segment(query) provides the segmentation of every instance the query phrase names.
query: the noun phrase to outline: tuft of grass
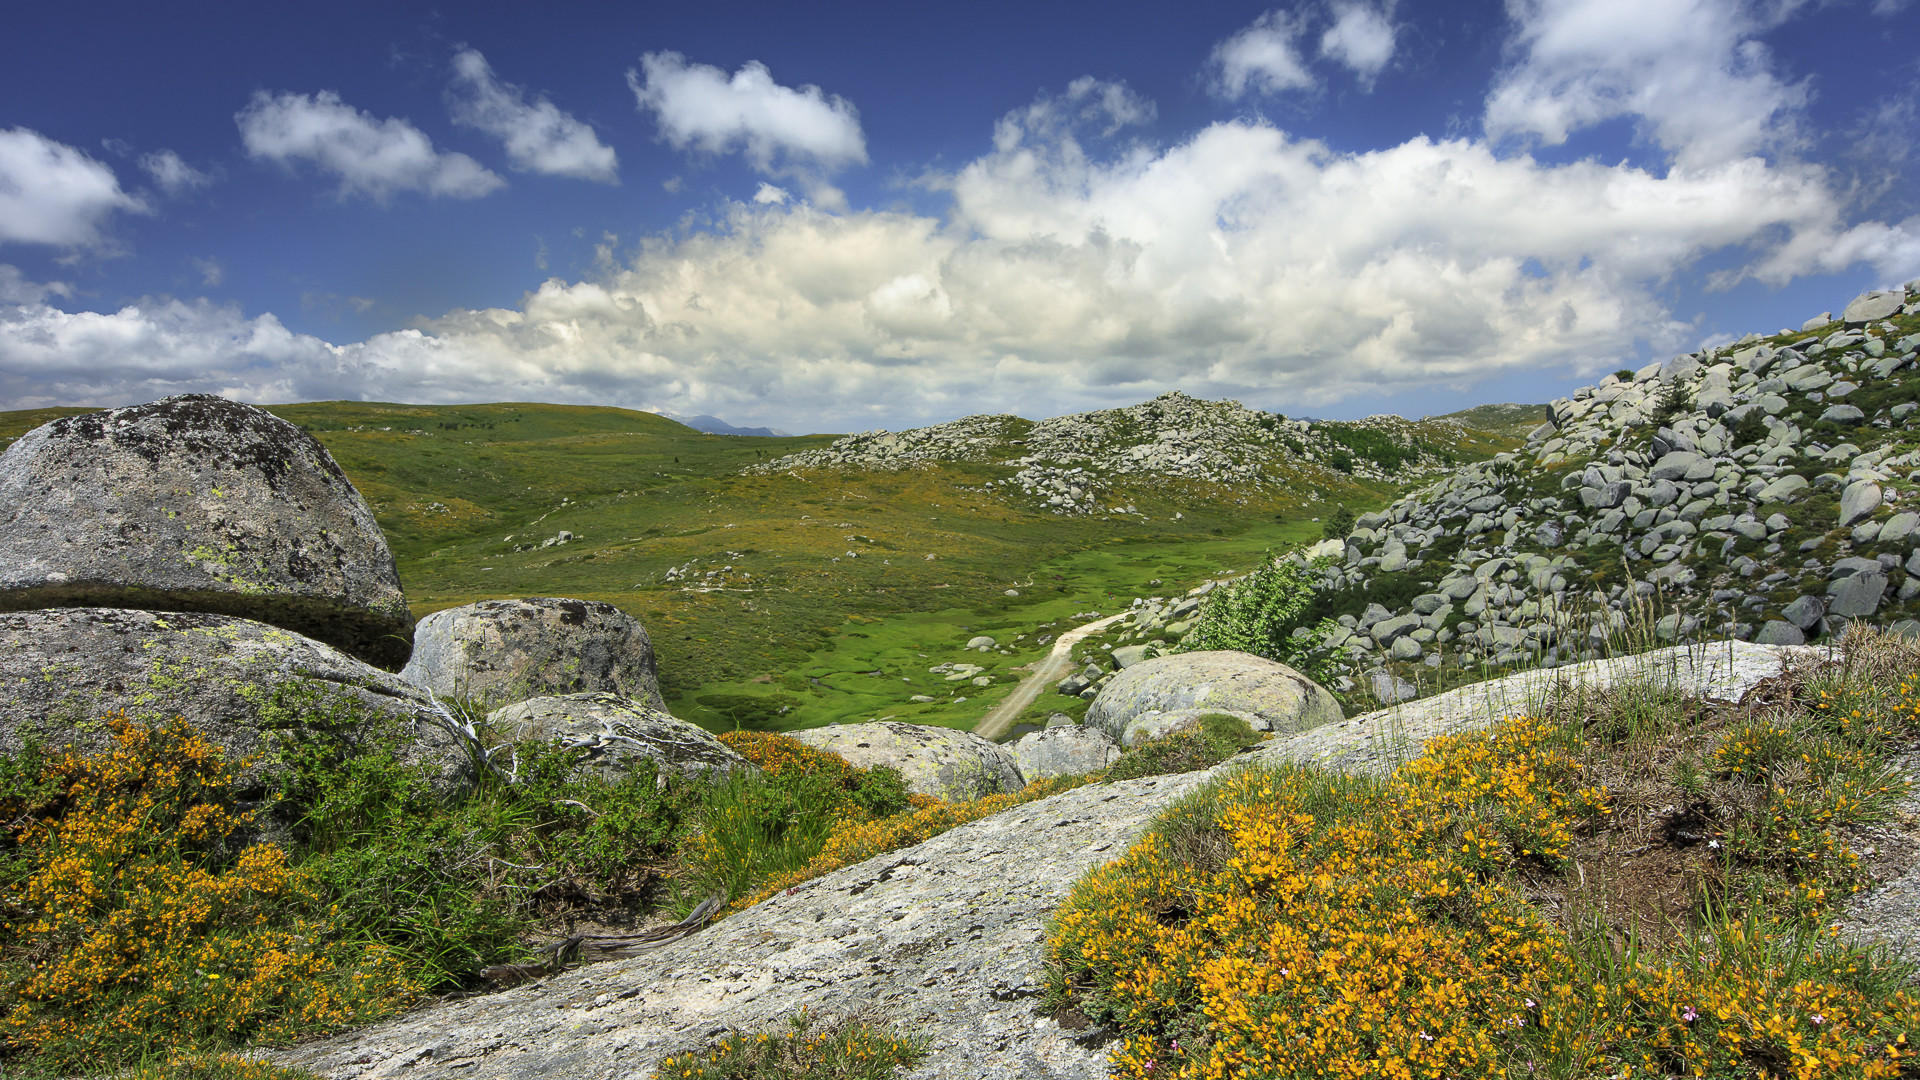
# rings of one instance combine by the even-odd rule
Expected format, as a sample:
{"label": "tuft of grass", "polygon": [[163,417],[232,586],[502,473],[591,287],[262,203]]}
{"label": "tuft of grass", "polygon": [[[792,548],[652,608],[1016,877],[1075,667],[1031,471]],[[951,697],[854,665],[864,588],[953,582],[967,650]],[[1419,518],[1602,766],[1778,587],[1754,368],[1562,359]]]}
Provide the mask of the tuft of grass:
{"label": "tuft of grass", "polygon": [[927,1040],[905,1036],[890,1028],[851,1017],[824,1020],[805,1010],[789,1019],[786,1032],[732,1032],[700,1054],[666,1058],[659,1063],[655,1075],[673,1080],[885,1080],[895,1075],[896,1068],[914,1066],[926,1057]]}
{"label": "tuft of grass", "polygon": [[1106,780],[1122,780],[1195,771],[1211,767],[1236,755],[1259,741],[1258,736],[1246,722],[1234,716],[1216,713],[1203,715],[1181,729],[1142,743],[1130,749],[1109,767],[1105,775]]}

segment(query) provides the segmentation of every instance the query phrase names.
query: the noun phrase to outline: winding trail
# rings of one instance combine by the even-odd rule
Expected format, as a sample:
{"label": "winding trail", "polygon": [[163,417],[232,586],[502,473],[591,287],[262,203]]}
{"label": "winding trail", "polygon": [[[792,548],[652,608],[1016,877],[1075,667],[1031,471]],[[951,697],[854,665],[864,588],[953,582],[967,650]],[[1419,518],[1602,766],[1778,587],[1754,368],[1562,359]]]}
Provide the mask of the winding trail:
{"label": "winding trail", "polygon": [[1033,665],[1033,670],[1006,699],[987,712],[974,729],[975,733],[989,740],[998,740],[1013,726],[1015,720],[1039,695],[1046,686],[1064,678],[1070,665],[1072,647],[1088,636],[1132,614],[1130,609],[1063,632],[1055,641],[1048,655]]}

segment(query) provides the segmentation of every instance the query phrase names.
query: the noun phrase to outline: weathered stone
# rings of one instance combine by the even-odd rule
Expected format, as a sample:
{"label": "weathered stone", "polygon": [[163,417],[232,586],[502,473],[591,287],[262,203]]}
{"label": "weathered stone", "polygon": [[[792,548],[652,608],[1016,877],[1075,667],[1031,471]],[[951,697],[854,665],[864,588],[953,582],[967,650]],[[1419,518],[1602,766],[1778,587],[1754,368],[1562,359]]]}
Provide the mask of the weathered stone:
{"label": "weathered stone", "polygon": [[1676,450],[1660,458],[1650,471],[1650,477],[1655,480],[1679,480],[1687,477],[1690,471],[1703,460],[1698,454],[1688,451]]}
{"label": "weathered stone", "polygon": [[1890,545],[1904,543],[1920,523],[1920,514],[1909,512],[1902,512],[1893,515],[1883,524],[1877,537],[1880,543]]}
{"label": "weathered stone", "polygon": [[1828,589],[1830,598],[1827,608],[1827,615],[1847,618],[1871,616],[1876,612],[1888,582],[1887,575],[1882,571],[1876,570],[1856,574],[1830,582]]}
{"label": "weathered stone", "polygon": [[1083,775],[1105,769],[1118,759],[1122,751],[1104,731],[1069,723],[1055,727],[1051,721],[1045,730],[1028,733],[1012,745],[1011,754],[1022,775],[1028,782],[1059,776]]}
{"label": "weathered stone", "polygon": [[263,410],[209,395],[186,395],[138,406],[64,417],[27,433],[0,455],[0,610],[101,606],[227,614],[290,629],[377,663],[396,667],[407,658],[410,617],[392,556],[370,510],[325,449],[307,433]]}
{"label": "weathered stone", "polygon": [[1756,495],[1757,500],[1762,503],[1790,502],[1796,500],[1810,484],[1805,478],[1797,474],[1788,474],[1771,482]]}
{"label": "weathered stone", "polygon": [[1886,319],[1899,312],[1906,301],[1904,291],[1900,290],[1872,291],[1862,294],[1849,303],[1841,317],[1841,321],[1851,325],[1859,325]]}
{"label": "weathered stone", "polygon": [[1768,620],[1761,627],[1752,640],[1757,644],[1766,645],[1793,646],[1804,645],[1805,636],[1802,630],[1790,623],[1779,620]]}
{"label": "weathered stone", "polygon": [[1276,732],[1300,730],[1341,718],[1343,711],[1328,691],[1285,664],[1230,650],[1178,654],[1149,660],[1119,673],[1103,688],[1086,714],[1085,725],[1100,728],[1117,739],[1124,734],[1130,721],[1139,714],[1191,708],[1248,713],[1266,720]]}
{"label": "weathered stone", "polygon": [[989,650],[995,647],[997,643],[993,637],[984,635],[977,635],[967,641],[964,647],[969,650]]}
{"label": "weathered stone", "polygon": [[625,777],[636,759],[651,758],[657,763],[661,777],[670,771],[689,778],[756,771],[753,765],[706,730],[637,701],[604,691],[534,698],[497,709],[486,717],[491,731],[509,741],[557,742],[579,753],[581,764],[611,780]]}
{"label": "weathered stone", "polygon": [[492,707],[537,697],[592,692],[614,693],[663,711],[651,642],[641,623],[608,603],[566,598],[538,597],[487,601],[431,613],[416,626],[413,657],[400,675],[437,695],[474,700]]}
{"label": "weathered stone", "polygon": [[1122,746],[1131,748],[1175,733],[1196,730],[1205,717],[1222,715],[1241,720],[1257,733],[1271,732],[1271,722],[1257,715],[1235,710],[1201,707],[1192,707],[1163,711],[1150,711],[1136,716],[1129,721],[1120,741]]}
{"label": "weathered stone", "polygon": [[1009,750],[970,732],[887,721],[800,730],[788,734],[815,748],[832,751],[858,767],[889,766],[900,772],[912,791],[954,801],[1021,789],[1026,783]]}
{"label": "weathered stone", "polygon": [[1120,669],[1128,668],[1150,657],[1154,650],[1147,644],[1134,644],[1116,647],[1110,651],[1110,655],[1116,667]]}
{"label": "weathered stone", "polygon": [[1793,625],[1804,631],[1812,630],[1826,613],[1825,604],[1817,598],[1803,595],[1786,605],[1782,612],[1782,618]]}
{"label": "weathered stone", "polygon": [[105,715],[118,712],[145,724],[186,717],[234,762],[264,754],[250,775],[272,773],[277,736],[266,730],[328,705],[349,707],[359,718],[338,733],[351,745],[370,737],[381,723],[398,724],[405,730],[402,759],[428,764],[441,788],[453,788],[470,777],[468,749],[448,731],[425,695],[404,681],[309,637],[262,623],[215,614],[103,608],[58,608],[0,614],[0,752],[16,753],[30,734],[50,746],[92,751],[106,746]]}
{"label": "weathered stone", "polygon": [[1846,424],[1857,423],[1865,418],[1864,412],[1858,407],[1848,404],[1834,404],[1826,408],[1819,417],[1820,421]]}
{"label": "weathered stone", "polygon": [[1841,527],[1847,527],[1869,516],[1878,509],[1883,500],[1882,490],[1878,484],[1863,479],[1847,485],[1841,496],[1838,522]]}

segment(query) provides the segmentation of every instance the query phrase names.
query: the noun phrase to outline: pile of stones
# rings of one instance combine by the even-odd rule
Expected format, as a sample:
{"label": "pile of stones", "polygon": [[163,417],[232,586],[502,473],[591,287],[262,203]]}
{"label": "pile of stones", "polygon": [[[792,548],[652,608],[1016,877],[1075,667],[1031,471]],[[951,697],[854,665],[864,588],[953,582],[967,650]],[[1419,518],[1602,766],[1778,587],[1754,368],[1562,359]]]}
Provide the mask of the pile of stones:
{"label": "pile of stones", "polygon": [[1839,631],[1851,619],[1920,626],[1920,433],[1913,429],[1920,392],[1920,281],[1901,289],[1862,295],[1837,320],[1821,315],[1796,332],[1747,339],[1610,376],[1551,404],[1551,421],[1533,432],[1524,450],[1466,466],[1379,512],[1361,515],[1350,535],[1287,557],[1310,570],[1324,610],[1347,609],[1323,645],[1349,676],[1388,660],[1429,665],[1556,664],[1589,657],[1635,633],[1664,644],[1727,637],[1795,645]]}
{"label": "pile of stones", "polygon": [[1409,421],[1396,416],[1378,416],[1344,425],[1383,435],[1410,451],[1407,460],[1391,469],[1348,451],[1325,424],[1251,410],[1234,401],[1209,402],[1174,391],[1136,406],[1067,415],[1033,423],[1007,415],[974,416],[935,426],[896,433],[877,431],[848,436],[829,445],[751,467],[746,472],[761,474],[818,469],[901,469],[959,462],[987,462],[1013,468],[1012,476],[983,484],[977,491],[1066,515],[1119,515],[1140,513],[1130,502],[1113,494],[1131,481],[1204,483],[1235,491],[1283,487],[1306,475],[1330,482],[1339,474],[1376,481],[1404,481],[1432,475],[1447,467],[1433,448],[1458,444],[1462,428],[1450,420]]}

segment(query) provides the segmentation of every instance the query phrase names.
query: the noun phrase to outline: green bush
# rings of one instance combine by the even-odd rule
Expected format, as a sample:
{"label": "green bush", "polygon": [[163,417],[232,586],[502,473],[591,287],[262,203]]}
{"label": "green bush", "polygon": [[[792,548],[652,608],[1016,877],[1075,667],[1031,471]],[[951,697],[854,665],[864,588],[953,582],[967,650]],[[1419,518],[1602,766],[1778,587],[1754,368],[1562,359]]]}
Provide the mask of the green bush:
{"label": "green bush", "polygon": [[1330,619],[1323,619],[1303,637],[1294,637],[1315,594],[1308,572],[1290,561],[1260,568],[1244,578],[1215,591],[1177,651],[1238,650],[1289,664],[1319,681],[1327,681],[1330,656],[1324,652],[1324,644],[1337,625]]}
{"label": "green bush", "polygon": [[1106,780],[1113,781],[1197,771],[1227,760],[1258,741],[1253,729],[1244,721],[1228,714],[1215,713],[1202,716],[1181,730],[1142,743],[1127,752],[1107,770]]}

